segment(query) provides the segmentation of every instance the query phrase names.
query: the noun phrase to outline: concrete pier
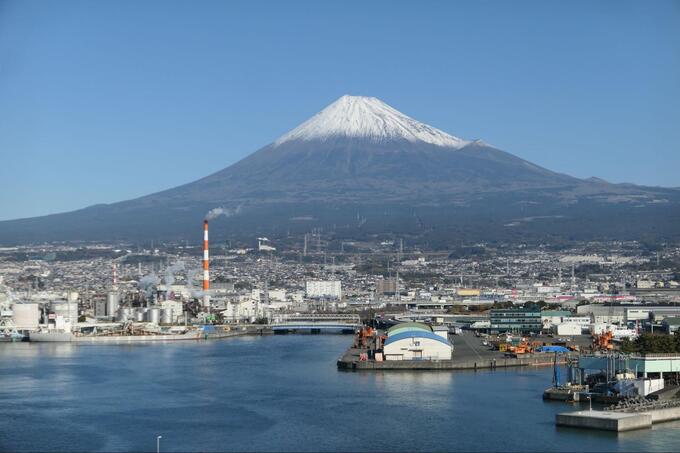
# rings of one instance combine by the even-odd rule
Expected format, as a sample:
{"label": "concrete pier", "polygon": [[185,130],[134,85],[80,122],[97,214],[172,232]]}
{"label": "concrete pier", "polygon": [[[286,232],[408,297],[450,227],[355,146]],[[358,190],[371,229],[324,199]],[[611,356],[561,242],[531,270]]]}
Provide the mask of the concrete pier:
{"label": "concrete pier", "polygon": [[[484,339],[477,337],[469,331],[465,331],[460,335],[452,336],[448,338],[454,342],[454,350],[451,360],[396,360],[376,361],[372,359],[366,360],[361,360],[360,353],[368,353],[369,349],[350,348],[337,360],[337,367],[341,370],[475,370],[521,367],[530,366],[553,366],[554,360],[554,355],[550,353],[528,353],[513,357],[493,349],[483,343]],[[566,357],[563,353],[558,358],[558,364],[566,364]]]}
{"label": "concrete pier", "polygon": [[579,411],[575,412],[556,414],[556,424],[559,426],[564,426],[589,429],[594,429],[620,432],[646,428],[650,428],[652,424],[652,419],[651,415],[644,413],[639,414],[635,413],[624,413],[608,411]]}
{"label": "concrete pier", "polygon": [[[454,352],[453,360],[389,360],[385,361],[365,360],[360,360],[360,354],[367,351],[361,349],[351,348],[337,361],[338,370],[350,370],[354,371],[371,370],[375,371],[381,370],[483,370],[531,366],[553,366],[553,358],[542,354],[527,354],[519,358],[505,357],[499,354],[493,354],[475,355],[467,354],[459,356]],[[564,358],[557,363],[564,364]]]}
{"label": "concrete pier", "polygon": [[588,429],[594,429],[621,432],[639,429],[651,428],[652,424],[680,419],[680,407],[672,407],[674,408],[652,409],[642,412],[601,411],[593,410],[556,414],[556,425]]}

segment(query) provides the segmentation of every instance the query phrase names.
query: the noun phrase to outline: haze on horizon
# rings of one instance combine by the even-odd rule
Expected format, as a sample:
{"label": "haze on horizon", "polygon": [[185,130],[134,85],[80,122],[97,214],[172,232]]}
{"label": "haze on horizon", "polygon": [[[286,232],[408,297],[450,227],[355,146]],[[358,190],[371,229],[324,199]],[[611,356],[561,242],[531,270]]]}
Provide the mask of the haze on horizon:
{"label": "haze on horizon", "polygon": [[0,2],[0,148],[4,162],[0,169],[0,220],[54,213],[141,196],[192,181],[226,167],[278,138],[344,94],[375,96],[408,115],[458,137],[482,140],[551,170],[583,178],[595,176],[611,181],[678,187],[680,100],[680,4],[676,2],[518,2],[432,2],[428,8],[404,2],[346,2],[336,4],[259,2],[56,2],[24,0]]}

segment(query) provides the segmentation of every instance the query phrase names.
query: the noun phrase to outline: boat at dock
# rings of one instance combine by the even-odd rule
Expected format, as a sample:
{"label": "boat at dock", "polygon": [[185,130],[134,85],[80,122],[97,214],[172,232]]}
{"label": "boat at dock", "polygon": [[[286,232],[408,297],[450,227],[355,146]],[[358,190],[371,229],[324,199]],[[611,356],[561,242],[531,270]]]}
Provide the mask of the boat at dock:
{"label": "boat at dock", "polygon": [[583,385],[567,383],[567,384],[550,387],[543,391],[543,399],[548,400],[575,402],[586,400],[590,397],[589,389],[587,385]]}

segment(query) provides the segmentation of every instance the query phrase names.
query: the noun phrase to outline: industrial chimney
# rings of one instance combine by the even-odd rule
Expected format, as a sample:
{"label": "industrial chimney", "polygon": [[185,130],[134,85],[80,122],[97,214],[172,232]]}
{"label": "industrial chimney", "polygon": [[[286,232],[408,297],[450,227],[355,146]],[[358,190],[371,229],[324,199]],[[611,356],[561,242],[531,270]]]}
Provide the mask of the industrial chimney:
{"label": "industrial chimney", "polygon": [[204,232],[203,255],[203,284],[202,288],[204,292],[209,290],[209,252],[208,229],[208,220],[204,220]]}

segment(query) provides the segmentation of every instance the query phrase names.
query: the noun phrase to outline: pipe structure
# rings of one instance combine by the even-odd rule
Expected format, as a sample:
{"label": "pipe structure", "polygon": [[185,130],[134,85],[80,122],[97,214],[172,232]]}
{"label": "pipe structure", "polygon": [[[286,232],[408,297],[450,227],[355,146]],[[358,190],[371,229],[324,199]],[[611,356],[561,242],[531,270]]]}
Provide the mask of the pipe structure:
{"label": "pipe structure", "polygon": [[209,252],[208,229],[208,220],[204,220],[204,233],[203,256],[203,287],[202,285],[203,292],[209,290]]}

